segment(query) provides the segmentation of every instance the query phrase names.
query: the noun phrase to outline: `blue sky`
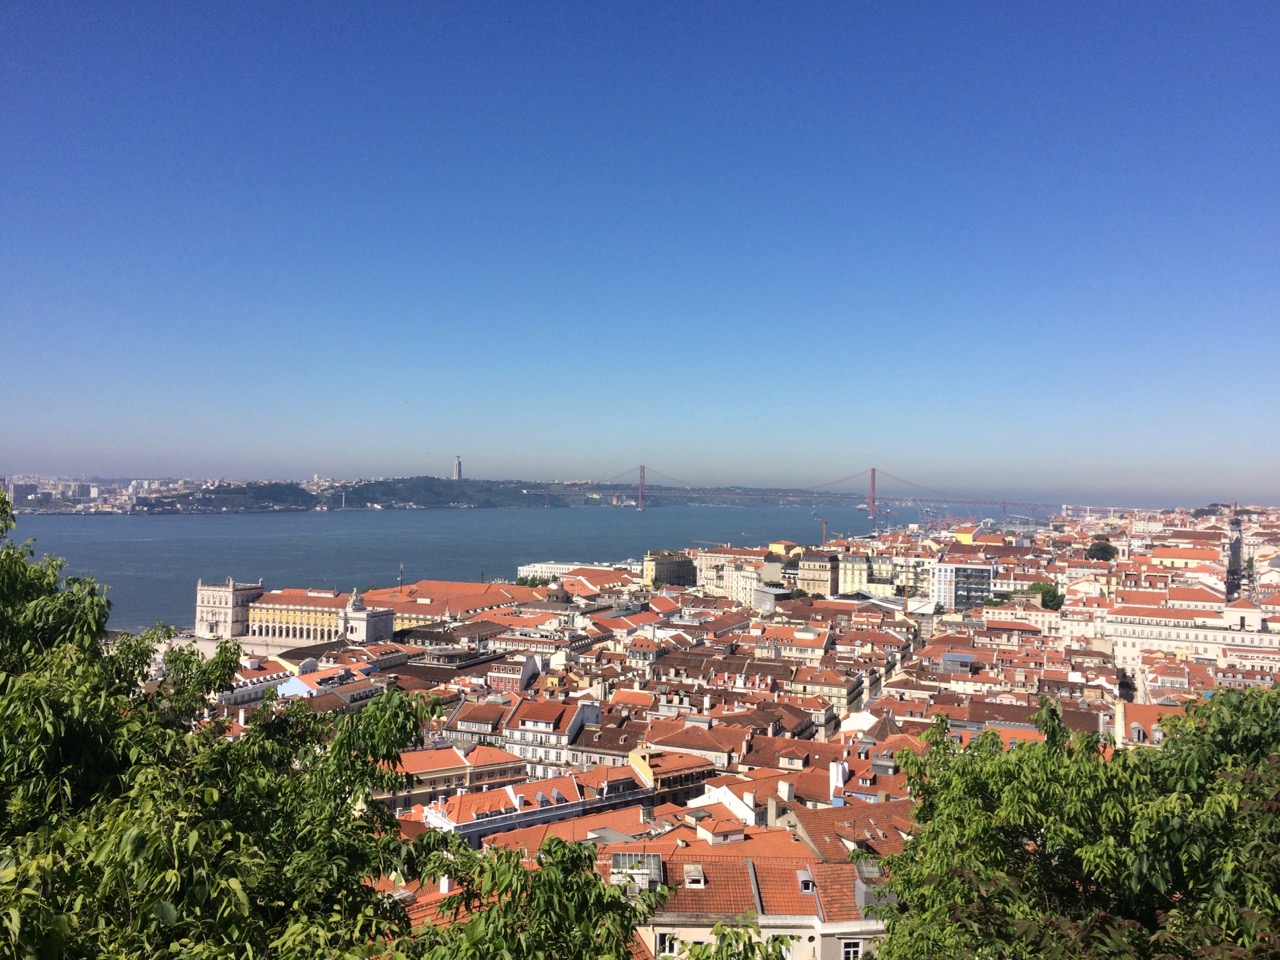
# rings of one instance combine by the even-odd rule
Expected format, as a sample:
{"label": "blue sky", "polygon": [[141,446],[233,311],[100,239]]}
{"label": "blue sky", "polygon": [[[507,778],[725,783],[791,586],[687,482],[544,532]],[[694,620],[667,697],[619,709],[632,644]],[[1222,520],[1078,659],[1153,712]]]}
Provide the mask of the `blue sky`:
{"label": "blue sky", "polygon": [[473,477],[607,478],[639,463],[696,482],[816,485],[873,465],[937,489],[1181,502],[1280,499],[1275,359],[1280,353],[1280,8],[1273,4],[223,3],[60,4],[9,2],[0,14],[0,323],[6,358],[0,383],[0,473],[273,477],[445,474],[457,453]]}

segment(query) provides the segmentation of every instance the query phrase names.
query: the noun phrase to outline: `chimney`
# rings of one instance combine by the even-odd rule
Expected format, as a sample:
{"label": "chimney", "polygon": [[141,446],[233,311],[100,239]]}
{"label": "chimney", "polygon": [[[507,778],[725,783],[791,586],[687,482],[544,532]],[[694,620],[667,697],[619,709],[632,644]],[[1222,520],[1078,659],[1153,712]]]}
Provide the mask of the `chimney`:
{"label": "chimney", "polygon": [[795,791],[794,784],[788,781],[779,781],[777,789],[778,798],[787,803],[794,802]]}
{"label": "chimney", "polygon": [[240,707],[238,711],[238,724],[242,727],[246,725],[246,710],[244,707]]}
{"label": "chimney", "polygon": [[442,875],[439,880],[439,892],[442,894],[452,894],[457,888],[457,884],[452,878],[446,875]]}

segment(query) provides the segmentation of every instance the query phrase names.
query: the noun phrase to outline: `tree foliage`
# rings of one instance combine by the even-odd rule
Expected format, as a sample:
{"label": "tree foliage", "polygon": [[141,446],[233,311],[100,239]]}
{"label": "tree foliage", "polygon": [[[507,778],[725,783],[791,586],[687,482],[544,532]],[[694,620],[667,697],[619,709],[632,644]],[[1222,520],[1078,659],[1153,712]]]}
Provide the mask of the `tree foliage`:
{"label": "tree foliage", "polygon": [[711,930],[711,939],[705,943],[683,943],[679,956],[684,960],[788,960],[790,944],[799,939],[793,936],[781,935],[761,936],[759,927],[751,916],[738,917],[733,924],[718,921]]}
{"label": "tree foliage", "polygon": [[515,585],[535,588],[547,586],[554,582],[551,578],[538,576],[520,576],[514,581]]}
{"label": "tree foliage", "polygon": [[1033,958],[1249,958],[1275,955],[1280,946],[1280,691],[1222,691],[1183,718],[1166,717],[1163,747],[1117,750],[1100,735],[1071,734],[1062,724],[1058,705],[1047,700],[1037,718],[1046,740],[1005,749],[996,733],[985,733],[963,751],[951,741],[943,717],[929,733],[930,753],[904,756],[903,765],[918,801],[918,832],[901,855],[889,858],[887,889],[897,900],[884,914],[888,934],[878,951],[885,960],[924,956]]}
{"label": "tree foliage", "polygon": [[409,954],[437,960],[556,960],[568,957],[621,960],[629,955],[628,945],[636,925],[648,916],[661,898],[659,893],[643,893],[631,899],[620,886],[603,883],[595,869],[595,844],[571,844],[558,838],[550,837],[536,856],[535,869],[526,869],[520,852],[507,849],[476,852],[449,835],[425,833],[421,841],[427,853],[422,868],[428,880],[449,877],[460,888],[444,901],[440,912],[452,922],[422,929]]}
{"label": "tree foliage", "polygon": [[1089,560],[1110,562],[1118,556],[1120,550],[1107,540],[1103,539],[1095,539],[1086,550],[1085,557]]}
{"label": "tree foliage", "polygon": [[1055,584],[1048,582],[1033,582],[1027,589],[1031,592],[1040,594],[1042,607],[1047,610],[1060,610],[1066,597],[1060,592]]}

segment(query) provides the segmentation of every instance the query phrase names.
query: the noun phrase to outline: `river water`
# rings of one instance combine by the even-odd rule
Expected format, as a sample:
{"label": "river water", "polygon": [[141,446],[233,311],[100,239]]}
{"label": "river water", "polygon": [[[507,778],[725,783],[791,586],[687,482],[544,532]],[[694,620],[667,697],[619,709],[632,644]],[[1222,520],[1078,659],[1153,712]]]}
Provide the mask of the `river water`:
{"label": "river water", "polygon": [[518,565],[539,561],[609,562],[641,557],[649,549],[683,549],[705,541],[757,546],[779,538],[814,544],[822,535],[816,516],[828,518],[830,535],[867,533],[871,526],[866,513],[828,502],[806,506],[660,507],[641,512],[625,508],[384,510],[184,516],[124,516],[22,515],[12,536],[17,539],[35,538],[37,555],[50,554],[66,559],[66,575],[91,576],[109,587],[112,629],[136,631],[159,622],[187,628],[194,621],[195,581],[263,581],[266,588],[303,587],[351,589],[395,584],[402,561],[406,583],[422,579],[486,580],[515,577]]}

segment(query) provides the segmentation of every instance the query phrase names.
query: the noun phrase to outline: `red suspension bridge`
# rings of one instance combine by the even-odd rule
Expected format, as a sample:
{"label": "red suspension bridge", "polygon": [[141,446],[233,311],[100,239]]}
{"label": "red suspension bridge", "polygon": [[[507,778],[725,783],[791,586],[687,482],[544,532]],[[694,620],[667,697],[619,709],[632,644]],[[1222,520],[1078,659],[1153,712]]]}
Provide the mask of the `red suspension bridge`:
{"label": "red suspension bridge", "polygon": [[[1039,513],[1056,512],[1061,504],[1019,500],[982,498],[951,494],[915,483],[874,467],[817,486],[798,488],[752,488],[732,486],[714,487],[689,483],[640,465],[597,483],[587,484],[567,484],[527,491],[549,496],[577,488],[590,489],[594,495],[612,497],[616,503],[634,503],[637,509],[644,510],[647,496],[665,501],[725,498],[777,501],[819,500],[851,503],[867,510],[869,518],[874,520],[888,506],[908,506],[931,510],[958,507],[1000,507],[1002,519],[1008,518],[1010,510],[1027,511],[1033,516]],[[884,479],[891,483],[887,490],[883,484]],[[859,490],[849,489],[856,484],[863,487]],[[659,479],[658,485],[650,482],[651,478]]]}

